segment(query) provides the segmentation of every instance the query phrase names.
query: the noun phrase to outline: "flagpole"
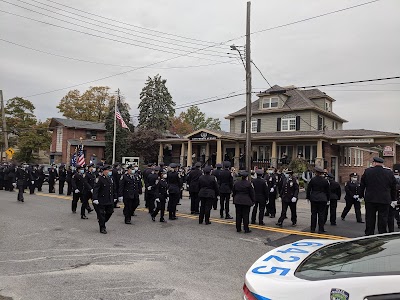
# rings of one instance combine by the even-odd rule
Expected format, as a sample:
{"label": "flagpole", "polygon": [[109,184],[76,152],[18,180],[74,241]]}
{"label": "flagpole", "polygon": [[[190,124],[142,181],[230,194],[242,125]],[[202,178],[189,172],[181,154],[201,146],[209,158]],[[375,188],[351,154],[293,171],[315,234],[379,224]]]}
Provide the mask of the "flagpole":
{"label": "flagpole", "polygon": [[114,112],[114,127],[113,144],[113,153],[112,162],[113,166],[115,164],[116,146],[116,120],[117,102],[119,99],[119,94],[120,90],[118,88],[118,97],[115,101]]}

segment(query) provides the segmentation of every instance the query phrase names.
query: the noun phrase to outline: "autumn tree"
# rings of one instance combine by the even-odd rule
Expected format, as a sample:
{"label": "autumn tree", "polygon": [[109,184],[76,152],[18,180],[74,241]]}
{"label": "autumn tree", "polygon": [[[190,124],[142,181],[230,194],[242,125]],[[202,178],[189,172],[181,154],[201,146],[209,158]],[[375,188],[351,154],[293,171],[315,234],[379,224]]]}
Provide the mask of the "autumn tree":
{"label": "autumn tree", "polygon": [[139,112],[139,127],[145,129],[154,129],[163,132],[170,127],[170,118],[174,116],[175,111],[174,107],[175,105],[166,85],[166,80],[162,79],[160,75],[157,75],[153,78],[148,77],[145,87],[142,90],[140,94],[140,102],[138,106]]}
{"label": "autumn tree", "polygon": [[191,124],[185,120],[183,113],[182,112],[179,116],[175,116],[171,118],[170,123],[171,123],[169,131],[172,133],[184,135],[186,135],[194,131],[192,124]]}
{"label": "autumn tree", "polygon": [[199,108],[196,106],[192,106],[185,112],[181,113],[181,115],[184,121],[192,126],[193,130],[198,130],[204,128],[204,129],[215,130],[221,130],[221,121],[217,118],[206,117],[205,113],[201,112]]}
{"label": "autumn tree", "polygon": [[24,99],[20,97],[15,97],[8,100],[5,107],[5,111],[8,130],[16,135],[20,135],[21,131],[28,129],[35,125],[37,122],[36,117],[34,114],[35,107],[31,101]]}
{"label": "autumn tree", "polygon": [[98,122],[104,122],[108,113],[109,103],[115,99],[115,95],[110,95],[109,90],[111,89],[106,86],[99,86],[97,87],[91,87],[81,95],[80,90],[70,90],[61,100],[57,107],[64,117],[71,119]]}

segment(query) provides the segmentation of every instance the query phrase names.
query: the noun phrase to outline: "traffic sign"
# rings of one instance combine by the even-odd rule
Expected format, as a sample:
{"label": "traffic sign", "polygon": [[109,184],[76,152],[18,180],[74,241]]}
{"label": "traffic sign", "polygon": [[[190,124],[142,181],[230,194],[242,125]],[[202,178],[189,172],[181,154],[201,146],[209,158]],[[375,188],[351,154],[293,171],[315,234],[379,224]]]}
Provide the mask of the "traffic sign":
{"label": "traffic sign", "polygon": [[15,153],[15,150],[14,149],[10,147],[11,148],[9,148],[5,151],[6,155],[10,158],[12,158]]}

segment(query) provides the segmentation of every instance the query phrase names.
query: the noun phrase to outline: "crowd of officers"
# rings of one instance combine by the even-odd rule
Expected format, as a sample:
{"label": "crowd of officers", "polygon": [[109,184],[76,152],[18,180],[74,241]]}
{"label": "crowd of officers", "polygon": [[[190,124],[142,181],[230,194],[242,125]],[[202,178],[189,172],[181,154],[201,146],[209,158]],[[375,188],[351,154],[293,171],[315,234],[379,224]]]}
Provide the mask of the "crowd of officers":
{"label": "crowd of officers", "polygon": [[[237,231],[250,232],[249,223],[264,226],[264,217],[276,218],[276,201],[282,201],[282,210],[275,226],[282,227],[289,208],[291,213],[291,226],[297,226],[297,205],[300,187],[298,180],[289,169],[278,170],[273,168],[257,169],[252,172],[250,182],[248,172],[244,171],[237,173],[228,161],[216,165],[215,170],[210,166],[203,167],[199,162],[189,169],[173,163],[168,166],[150,164],[142,171],[135,165],[122,165],[117,163],[112,166],[105,164],[103,159],[100,164],[74,167],[61,164],[58,168],[54,165],[49,168],[47,179],[42,166],[23,164],[17,166],[12,164],[3,164],[0,168],[0,190],[12,191],[18,189],[17,201],[24,202],[24,191],[28,188],[31,195],[37,190],[41,191],[45,179],[49,184],[49,193],[55,193],[55,181],[59,182],[58,194],[63,195],[66,184],[66,195],[72,195],[72,213],[76,213],[78,202],[81,202],[80,219],[89,219],[85,214],[96,210],[100,233],[107,233],[106,224],[120,201],[124,203],[123,211],[125,224],[132,224],[132,217],[140,203],[140,195],[144,193],[144,203],[154,223],[159,214],[159,222],[165,222],[165,211],[168,210],[168,220],[177,220],[176,212],[185,188],[189,191],[191,215],[199,215],[199,224],[211,224],[210,219],[211,209],[218,210],[218,200],[220,217],[228,220],[233,218],[230,214],[230,200],[232,196],[235,207]],[[354,207],[357,222],[364,223],[361,214],[361,201],[365,199],[366,215],[366,235],[375,234],[376,213],[378,213],[378,233],[393,232],[395,218],[400,229],[399,209],[400,201],[400,175],[398,170],[392,171],[383,167],[381,158],[374,158],[374,167],[367,169],[360,180],[357,173],[351,173],[345,185],[345,197],[346,205],[341,215],[343,222],[352,207]],[[315,167],[314,172],[308,170],[302,174],[306,189],[306,198],[311,204],[311,232],[315,232],[324,233],[327,220],[331,225],[336,226],[337,203],[341,198],[342,191],[339,183],[334,180],[334,176],[320,167]],[[92,199],[93,209],[88,203]]]}

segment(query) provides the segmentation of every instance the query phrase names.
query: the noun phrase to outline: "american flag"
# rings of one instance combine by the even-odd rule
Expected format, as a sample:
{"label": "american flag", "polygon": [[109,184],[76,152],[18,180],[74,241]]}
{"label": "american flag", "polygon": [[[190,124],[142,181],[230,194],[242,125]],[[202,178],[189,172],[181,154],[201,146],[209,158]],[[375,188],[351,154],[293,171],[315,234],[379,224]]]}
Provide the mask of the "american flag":
{"label": "american flag", "polygon": [[125,128],[129,130],[129,128],[123,119],[117,107],[115,114],[116,112],[116,119],[119,121],[122,128]]}
{"label": "american flag", "polygon": [[81,143],[79,146],[78,144],[77,157],[77,165],[82,166],[85,164],[85,159],[83,150],[83,146]]}
{"label": "american flag", "polygon": [[72,157],[71,160],[71,165],[75,167],[77,162],[77,156],[76,152],[75,152]]}

